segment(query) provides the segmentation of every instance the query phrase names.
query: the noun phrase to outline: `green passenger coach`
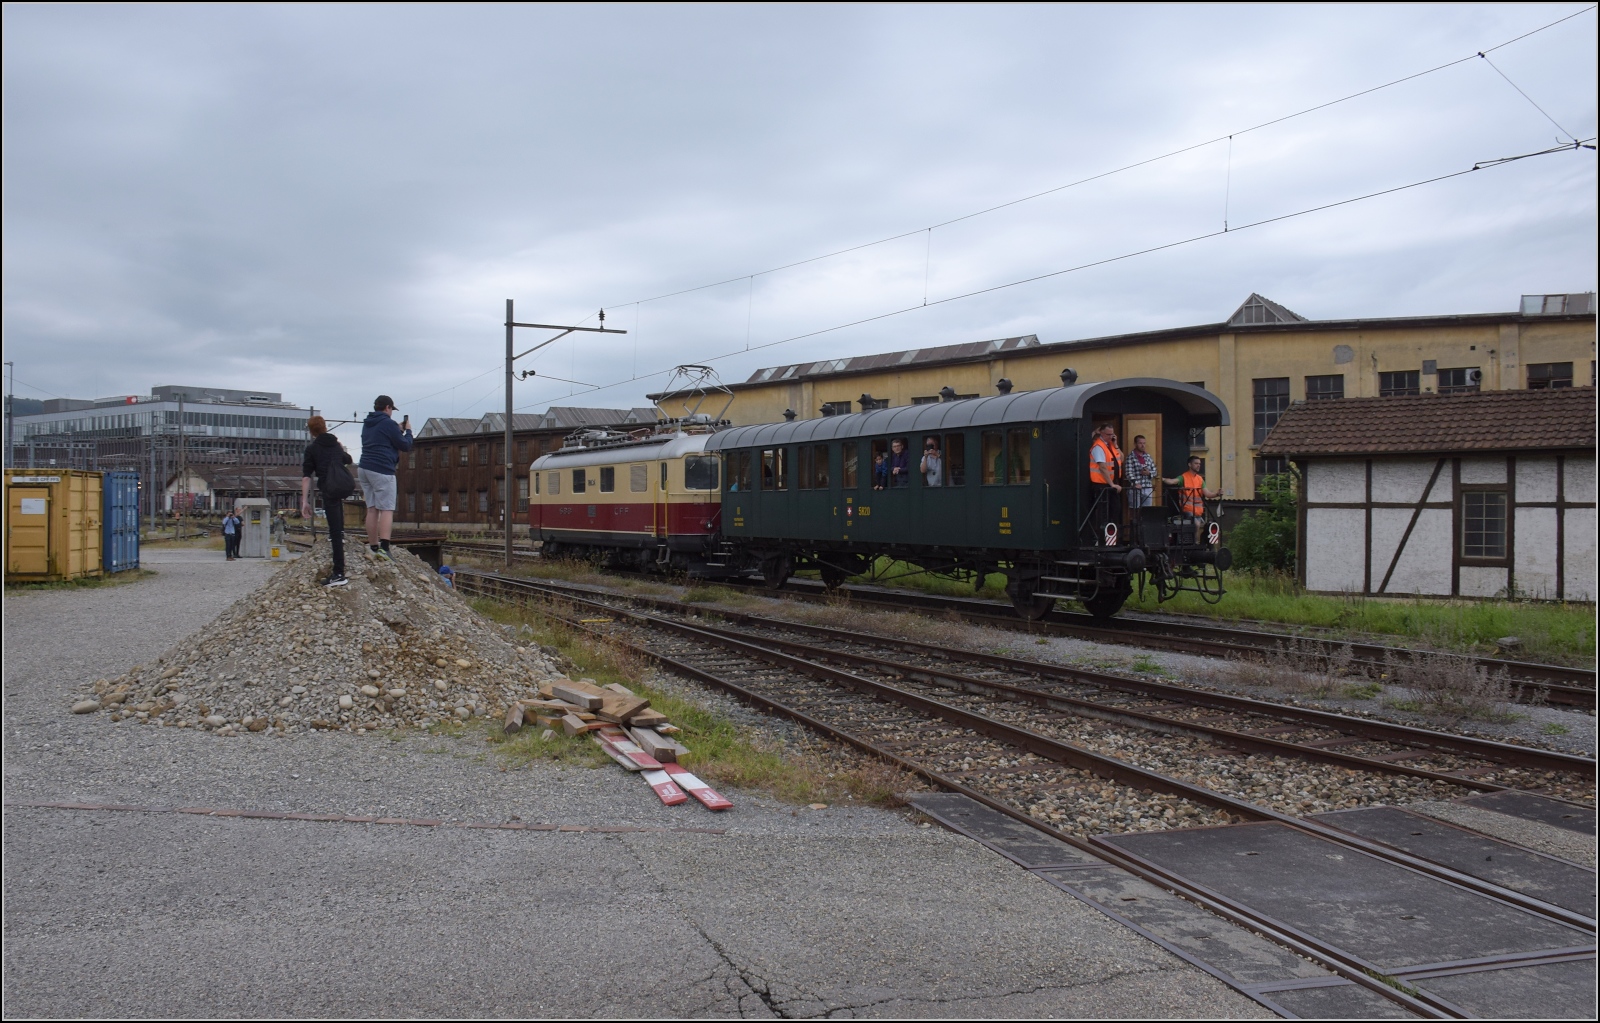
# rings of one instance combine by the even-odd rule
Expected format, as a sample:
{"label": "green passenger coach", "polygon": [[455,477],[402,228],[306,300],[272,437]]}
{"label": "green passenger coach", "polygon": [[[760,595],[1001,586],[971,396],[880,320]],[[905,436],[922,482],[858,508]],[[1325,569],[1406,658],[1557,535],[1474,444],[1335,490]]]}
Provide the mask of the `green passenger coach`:
{"label": "green passenger coach", "polygon": [[[1159,478],[1181,478],[1190,457],[1192,430],[1229,425],[1228,411],[1217,397],[1198,386],[1153,377],[1079,384],[1070,369],[1061,388],[955,400],[780,423],[727,428],[709,436],[705,449],[723,455],[721,536],[705,568],[706,575],[759,573],[777,587],[798,567],[816,567],[829,587],[874,569],[883,557],[927,572],[980,581],[989,573],[1004,572],[1013,602],[1024,617],[1041,618],[1060,598],[1080,601],[1096,616],[1114,615],[1138,582],[1154,582],[1163,599],[1185,588],[1219,599],[1228,552],[1220,546],[1212,507],[1202,514]],[[1114,507],[1090,481],[1089,462],[1094,430],[1110,425],[1125,455],[1139,436],[1158,469],[1148,508]]]}

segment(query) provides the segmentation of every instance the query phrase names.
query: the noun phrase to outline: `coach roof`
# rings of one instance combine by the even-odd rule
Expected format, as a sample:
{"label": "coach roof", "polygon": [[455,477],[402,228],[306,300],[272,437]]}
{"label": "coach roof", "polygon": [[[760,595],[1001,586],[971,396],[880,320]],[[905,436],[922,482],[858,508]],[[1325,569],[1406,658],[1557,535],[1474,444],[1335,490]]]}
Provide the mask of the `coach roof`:
{"label": "coach roof", "polygon": [[1111,391],[1136,390],[1159,393],[1178,402],[1193,418],[1191,426],[1229,426],[1228,411],[1218,398],[1201,387],[1159,378],[1127,378],[1024,392],[876,410],[780,423],[737,427],[713,434],[707,445],[707,451],[905,433],[930,432],[967,427],[1080,419],[1091,398]]}

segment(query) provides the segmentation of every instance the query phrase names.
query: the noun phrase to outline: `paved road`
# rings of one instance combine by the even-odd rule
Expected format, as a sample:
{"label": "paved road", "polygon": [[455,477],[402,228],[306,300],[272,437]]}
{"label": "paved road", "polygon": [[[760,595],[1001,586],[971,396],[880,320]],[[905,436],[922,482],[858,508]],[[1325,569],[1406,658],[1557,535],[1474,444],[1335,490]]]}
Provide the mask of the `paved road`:
{"label": "paved road", "polygon": [[[442,819],[447,826],[343,823],[6,806],[4,843],[4,988],[6,1016],[984,1016],[1268,1016],[1261,1007],[972,843],[939,829],[917,829],[901,814],[856,808],[808,812],[736,792],[737,810],[714,818],[696,806],[665,808],[636,780],[617,771],[537,766],[507,773],[483,753],[482,740],[329,735],[235,738],[122,724],[65,710],[87,684],[153,656],[262,582],[272,566],[177,550],[146,555],[159,574],[126,587],[7,595],[5,618],[4,796],[11,800],[210,807]],[[624,833],[494,830],[448,825],[511,820],[650,829]],[[721,827],[723,835],[661,829]]]}

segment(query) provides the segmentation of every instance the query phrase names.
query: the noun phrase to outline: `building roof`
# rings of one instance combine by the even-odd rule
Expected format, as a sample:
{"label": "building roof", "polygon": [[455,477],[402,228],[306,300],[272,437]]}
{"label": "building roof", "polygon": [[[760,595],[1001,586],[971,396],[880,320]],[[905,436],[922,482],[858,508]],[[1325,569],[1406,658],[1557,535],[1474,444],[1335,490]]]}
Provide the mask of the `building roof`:
{"label": "building roof", "polygon": [[1593,449],[1596,445],[1596,393],[1593,387],[1546,390],[1505,390],[1470,394],[1322,400],[1298,403],[1286,411],[1260,447],[1261,455],[1297,457],[1384,454],[1403,455],[1541,449]]}
{"label": "building roof", "polygon": [[1300,315],[1275,302],[1253,292],[1230,317],[1226,322],[1229,327],[1271,323],[1300,323],[1309,322],[1306,317]]}
{"label": "building roof", "polygon": [[[661,414],[653,407],[622,409],[567,407],[554,406],[541,413],[513,414],[513,430],[570,430],[589,427],[654,425]],[[477,419],[430,417],[416,437],[420,439],[479,434],[503,434],[505,427],[505,413],[489,413]]]}
{"label": "building roof", "polygon": [[715,450],[828,440],[992,425],[1043,422],[1082,418],[1087,401],[1104,392],[1132,388],[1159,392],[1181,404],[1192,415],[1192,426],[1230,425],[1226,408],[1214,394],[1194,385],[1156,378],[1128,378],[977,398],[891,408],[780,423],[736,427],[713,434],[706,450]]}
{"label": "building roof", "polygon": [[1040,346],[1036,334],[1018,337],[885,353],[765,368],[755,371],[744,383],[768,383],[807,377],[895,368],[911,364],[937,362],[955,359],[979,358],[998,353]]}

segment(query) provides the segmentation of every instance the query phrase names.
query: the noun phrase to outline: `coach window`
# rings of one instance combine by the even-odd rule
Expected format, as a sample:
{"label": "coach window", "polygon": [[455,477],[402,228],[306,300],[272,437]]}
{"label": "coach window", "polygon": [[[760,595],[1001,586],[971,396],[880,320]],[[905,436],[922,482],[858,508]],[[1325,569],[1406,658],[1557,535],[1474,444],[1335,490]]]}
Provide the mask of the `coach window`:
{"label": "coach window", "polygon": [[541,478],[541,474],[537,473],[532,473],[532,478],[533,492],[534,496],[538,496],[540,494]]}
{"label": "coach window", "polygon": [[763,449],[761,453],[760,478],[760,490],[765,491],[771,491],[775,489],[775,479],[774,475],[775,469],[776,453],[774,449]]}
{"label": "coach window", "polygon": [[580,494],[586,492],[586,469],[580,468],[571,471],[572,491],[573,494]]}
{"label": "coach window", "polygon": [[663,492],[667,490],[668,482],[668,463],[664,461],[659,463],[659,489]]}
{"label": "coach window", "polygon": [[1031,448],[1028,428],[1016,428],[1008,431],[1009,466],[1008,483],[1015,484],[1031,484]]}
{"label": "coach window", "polygon": [[787,454],[787,448],[781,447],[775,449],[775,482],[777,491],[786,491],[789,487],[789,470]]}
{"label": "coach window", "polygon": [[629,470],[629,493],[643,493],[648,491],[648,468],[646,464],[639,463],[630,465]]}
{"label": "coach window", "polygon": [[1006,483],[1006,472],[1004,435],[1000,430],[982,431],[981,437],[982,485],[999,485]]}
{"label": "coach window", "polygon": [[718,458],[714,455],[692,454],[685,458],[685,489],[693,491],[714,491],[720,488],[719,470],[720,466]]}
{"label": "coach window", "polygon": [[964,434],[954,433],[945,435],[943,456],[944,486],[962,487],[965,482]]}
{"label": "coach window", "polygon": [[610,466],[600,467],[599,474],[599,488],[601,493],[610,493],[615,491],[615,468]]}
{"label": "coach window", "polygon": [[749,492],[752,488],[752,455],[750,451],[735,451],[727,455],[728,488],[730,492]]}
{"label": "coach window", "polygon": [[858,487],[858,448],[856,442],[846,442],[841,445],[842,461],[842,488],[847,489],[854,489]]}

